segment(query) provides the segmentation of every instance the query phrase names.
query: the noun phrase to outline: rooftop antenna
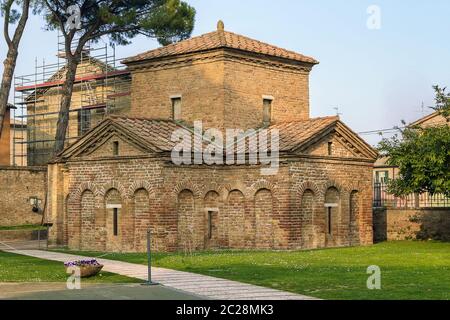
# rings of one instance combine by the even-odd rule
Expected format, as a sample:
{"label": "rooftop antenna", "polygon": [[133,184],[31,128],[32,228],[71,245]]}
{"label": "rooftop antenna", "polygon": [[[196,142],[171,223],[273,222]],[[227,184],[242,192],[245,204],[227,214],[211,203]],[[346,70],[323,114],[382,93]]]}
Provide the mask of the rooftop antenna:
{"label": "rooftop antenna", "polygon": [[336,116],[340,117],[341,116],[344,114],[339,112],[339,107],[335,107],[332,109],[336,110]]}

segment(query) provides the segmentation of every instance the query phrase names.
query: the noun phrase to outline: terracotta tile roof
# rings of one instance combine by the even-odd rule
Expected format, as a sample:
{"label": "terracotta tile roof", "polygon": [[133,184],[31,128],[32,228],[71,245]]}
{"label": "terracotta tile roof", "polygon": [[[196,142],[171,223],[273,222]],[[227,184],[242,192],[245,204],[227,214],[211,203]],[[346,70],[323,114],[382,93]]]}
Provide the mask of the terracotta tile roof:
{"label": "terracotta tile roof", "polygon": [[278,129],[280,133],[280,151],[288,151],[299,146],[313,137],[328,127],[334,124],[339,121],[339,117],[335,116],[331,117],[313,118],[305,121],[287,122],[276,124],[270,127],[271,130]]}
{"label": "terracotta tile roof", "polygon": [[[132,118],[113,116],[111,118],[114,122],[142,138],[152,146],[156,147],[162,151],[171,151],[176,144],[170,140],[174,131],[181,130],[192,133],[191,130],[171,120],[157,120],[138,118]],[[299,146],[328,127],[336,123],[340,119],[337,117],[327,117],[325,118],[318,118],[302,121],[280,123],[270,127],[268,131],[276,129],[279,130],[280,136],[279,146],[281,151],[289,151]],[[211,143],[207,141],[203,141],[205,146]],[[244,150],[238,149],[238,154]],[[246,148],[248,150],[248,142]],[[270,135],[268,140],[270,141]]]}
{"label": "terracotta tile roof", "polygon": [[142,138],[152,146],[156,147],[162,151],[171,151],[177,143],[172,142],[171,139],[172,134],[177,130],[184,130],[188,131],[186,128],[175,122],[170,120],[158,120],[139,118],[133,118],[114,116],[110,116],[113,121],[126,129]]}
{"label": "terracotta tile roof", "polygon": [[449,121],[438,111],[436,111],[410,124],[409,127],[419,126],[423,127],[438,126],[443,125],[445,124],[450,125]]}
{"label": "terracotta tile roof", "polygon": [[230,48],[260,54],[282,58],[313,64],[317,64],[319,62],[313,58],[268,44],[237,34],[219,29],[219,30],[156,49],[148,51],[130,58],[125,59],[123,63],[130,63],[159,58],[179,55],[204,51],[221,48]]}

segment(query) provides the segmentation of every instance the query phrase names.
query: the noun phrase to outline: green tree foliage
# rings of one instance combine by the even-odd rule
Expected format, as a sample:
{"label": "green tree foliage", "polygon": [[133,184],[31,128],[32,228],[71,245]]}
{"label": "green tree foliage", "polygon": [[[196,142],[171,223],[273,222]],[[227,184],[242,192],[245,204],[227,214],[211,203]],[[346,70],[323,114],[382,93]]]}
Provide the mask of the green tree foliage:
{"label": "green tree foliage", "polygon": [[435,102],[436,104],[435,106],[431,108],[440,113],[443,117],[447,119],[447,122],[450,122],[450,93],[446,93],[446,88],[441,88],[438,86],[434,86],[433,89],[435,90],[436,94]]}
{"label": "green tree foliage", "polygon": [[441,114],[447,120],[446,124],[425,128],[417,127],[407,127],[404,129],[399,129],[400,133],[389,139],[383,139],[378,148],[382,156],[388,157],[388,164],[399,168],[399,177],[390,181],[388,187],[390,192],[398,196],[414,193],[421,194],[427,192],[431,194],[441,193],[450,196],[450,128],[449,124],[450,118],[450,95],[446,93],[446,89],[435,86],[436,98],[435,97],[436,104],[432,108]]}
{"label": "green tree foliage", "polygon": [[[66,73],[65,82],[62,88],[61,104],[57,126],[54,152],[59,153],[64,147],[69,115],[69,111],[76,71],[84,48],[88,41],[95,42],[106,36],[112,44],[127,45],[136,35],[144,35],[158,40],[161,44],[165,45],[188,38],[193,30],[195,19],[195,9],[184,2],[179,0],[44,0],[44,4],[40,8],[47,21],[47,29],[52,30],[58,29],[65,39]],[[79,14],[73,15],[73,11],[69,10],[73,6],[79,8]],[[73,23],[77,17],[80,23],[77,28],[73,28]]]}

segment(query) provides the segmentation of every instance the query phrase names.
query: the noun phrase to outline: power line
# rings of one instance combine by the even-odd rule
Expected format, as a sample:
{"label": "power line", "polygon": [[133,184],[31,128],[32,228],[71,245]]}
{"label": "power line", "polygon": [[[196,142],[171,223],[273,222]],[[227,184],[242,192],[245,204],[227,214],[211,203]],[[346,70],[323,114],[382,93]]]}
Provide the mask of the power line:
{"label": "power line", "polygon": [[388,129],[375,130],[362,132],[358,132],[359,135],[368,135],[373,134],[388,133],[392,133],[396,132],[400,129],[404,129],[406,127],[396,127]]}

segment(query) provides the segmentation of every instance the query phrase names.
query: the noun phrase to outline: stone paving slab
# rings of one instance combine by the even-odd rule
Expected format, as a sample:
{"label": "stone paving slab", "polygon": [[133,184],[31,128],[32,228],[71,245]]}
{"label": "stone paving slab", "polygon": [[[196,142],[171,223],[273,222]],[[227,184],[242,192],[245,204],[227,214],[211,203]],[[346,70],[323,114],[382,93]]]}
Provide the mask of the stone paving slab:
{"label": "stone paving slab", "polygon": [[[234,281],[196,274],[192,273],[161,268],[152,268],[152,280],[161,284],[167,287],[182,291],[194,295],[216,300],[317,300],[316,298],[263,287]],[[147,280],[147,266],[143,265],[100,258],[96,258],[98,262],[104,265],[103,270],[121,275],[140,279]],[[35,250],[11,250],[8,252],[49,260],[64,262],[83,259],[89,259],[90,257],[54,252]]]}

